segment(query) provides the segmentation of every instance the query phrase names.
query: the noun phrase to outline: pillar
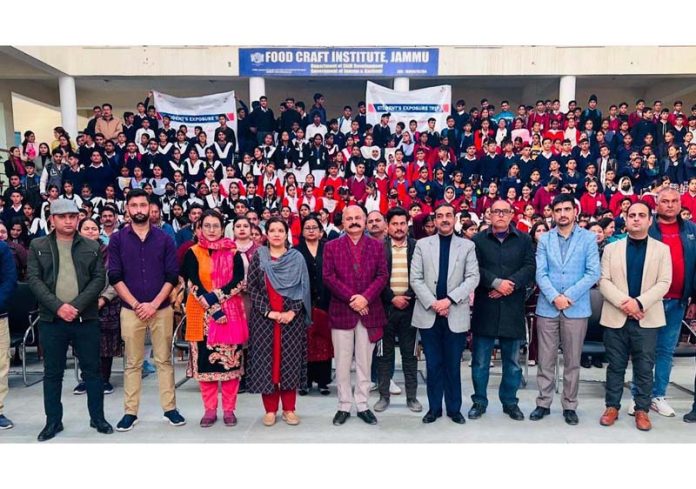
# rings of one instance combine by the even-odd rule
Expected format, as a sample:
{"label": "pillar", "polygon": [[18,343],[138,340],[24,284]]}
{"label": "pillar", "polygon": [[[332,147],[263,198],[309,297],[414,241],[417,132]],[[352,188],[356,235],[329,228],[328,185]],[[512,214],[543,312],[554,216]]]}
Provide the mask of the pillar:
{"label": "pillar", "polygon": [[67,132],[73,141],[77,136],[78,131],[77,120],[77,107],[75,81],[73,77],[69,76],[59,76],[59,84],[60,106],[62,126]]}
{"label": "pillar", "polygon": [[407,77],[395,77],[393,83],[393,87],[395,91],[406,92],[410,91],[409,85],[410,87],[410,79]]}
{"label": "pillar", "polygon": [[265,90],[265,79],[261,77],[249,77],[249,106],[251,111],[251,102],[258,101],[261,96],[266,95]]}
{"label": "pillar", "polygon": [[560,77],[559,92],[560,110],[563,112],[567,112],[568,108],[568,103],[572,100],[576,100],[576,77],[571,75],[570,75]]}

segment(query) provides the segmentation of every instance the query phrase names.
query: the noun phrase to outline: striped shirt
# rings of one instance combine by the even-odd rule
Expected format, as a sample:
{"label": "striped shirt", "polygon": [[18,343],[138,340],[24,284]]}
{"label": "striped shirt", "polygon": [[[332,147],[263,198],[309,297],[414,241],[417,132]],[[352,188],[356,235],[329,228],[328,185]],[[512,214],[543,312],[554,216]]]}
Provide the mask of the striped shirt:
{"label": "striped shirt", "polygon": [[402,246],[397,245],[392,241],[392,269],[390,281],[390,287],[395,295],[403,295],[408,289],[409,284],[407,254],[407,243],[406,240]]}

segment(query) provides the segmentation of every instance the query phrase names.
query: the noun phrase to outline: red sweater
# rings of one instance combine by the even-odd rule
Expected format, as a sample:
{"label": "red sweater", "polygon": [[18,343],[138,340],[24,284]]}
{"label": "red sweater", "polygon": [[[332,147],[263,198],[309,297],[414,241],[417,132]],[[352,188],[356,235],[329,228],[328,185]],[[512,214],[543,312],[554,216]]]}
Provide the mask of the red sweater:
{"label": "red sweater", "polygon": [[692,215],[692,222],[696,222],[696,196],[692,196],[688,191],[681,196],[681,204],[683,208],[689,209]]}
{"label": "red sweater", "polygon": [[679,231],[679,223],[676,222],[672,224],[658,223],[659,228],[662,235],[662,242],[669,247],[672,261],[672,282],[668,292],[664,297],[668,299],[682,299],[685,277],[685,268],[684,253]]}
{"label": "red sweater", "polygon": [[603,194],[598,192],[592,197],[587,191],[580,199],[581,212],[594,216],[598,208],[607,209],[608,205],[607,204],[606,199]]}
{"label": "red sweater", "polygon": [[616,192],[612,197],[609,204],[609,208],[616,217],[620,212],[620,203],[624,198],[628,197],[631,201],[632,204],[638,201],[638,196],[634,194],[630,195],[625,195],[620,192]]}

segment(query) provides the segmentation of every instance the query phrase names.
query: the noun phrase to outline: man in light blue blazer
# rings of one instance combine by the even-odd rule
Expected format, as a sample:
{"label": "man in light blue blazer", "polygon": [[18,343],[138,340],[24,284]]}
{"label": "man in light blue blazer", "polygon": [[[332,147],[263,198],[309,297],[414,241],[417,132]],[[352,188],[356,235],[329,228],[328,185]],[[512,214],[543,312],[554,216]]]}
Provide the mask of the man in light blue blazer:
{"label": "man in light blue blazer", "polygon": [[577,211],[573,197],[569,194],[559,194],[552,202],[553,216],[556,226],[539,240],[536,256],[537,267],[536,278],[540,291],[536,309],[537,323],[538,354],[537,380],[539,392],[536,403],[538,407],[530,414],[530,419],[536,421],[549,414],[554,392],[555,369],[559,346],[563,349],[564,366],[562,404],[565,422],[575,426],[579,421],[576,413],[581,353],[591,311],[589,290],[599,281],[601,267],[595,235],[579,227],[575,222]]}
{"label": "man in light blue blazer", "polygon": [[411,262],[410,275],[410,285],[417,298],[412,318],[412,325],[419,329],[426,357],[427,375],[426,383],[429,409],[423,419],[423,423],[432,423],[442,416],[442,403],[444,395],[446,413],[455,423],[462,424],[466,422],[461,412],[462,399],[461,380],[461,356],[466,342],[465,333],[470,327],[469,299],[479,282],[479,269],[473,242],[461,238],[453,234],[455,218],[454,208],[449,204],[441,204],[435,210],[435,223],[439,234],[417,241]]}

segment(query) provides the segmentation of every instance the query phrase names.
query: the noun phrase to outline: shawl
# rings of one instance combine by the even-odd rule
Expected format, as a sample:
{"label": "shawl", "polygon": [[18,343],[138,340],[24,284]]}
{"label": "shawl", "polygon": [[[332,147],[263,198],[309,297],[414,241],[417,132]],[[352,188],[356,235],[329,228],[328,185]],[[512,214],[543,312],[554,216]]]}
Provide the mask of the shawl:
{"label": "shawl", "polygon": [[[200,249],[196,255],[199,261],[199,274],[202,282],[209,282],[211,286],[210,292],[220,289],[231,281],[234,274],[234,256],[237,251],[233,241],[225,238],[211,242],[201,236],[196,247]],[[207,339],[208,344],[244,344],[248,338],[248,329],[242,299],[239,294],[229,296],[220,296],[220,306],[225,318],[222,322],[216,321],[210,314],[212,307],[205,314],[204,321],[208,328]],[[213,251],[208,263],[203,263],[201,258],[208,254],[209,249]]]}
{"label": "shawl", "polygon": [[290,249],[284,253],[281,257],[276,260],[272,259],[268,248],[264,247],[260,247],[257,252],[261,269],[269,280],[272,286],[281,296],[286,297],[292,300],[302,300],[304,305],[305,313],[305,323],[308,327],[311,323],[311,292],[309,276],[304,258],[300,252],[295,249]]}

